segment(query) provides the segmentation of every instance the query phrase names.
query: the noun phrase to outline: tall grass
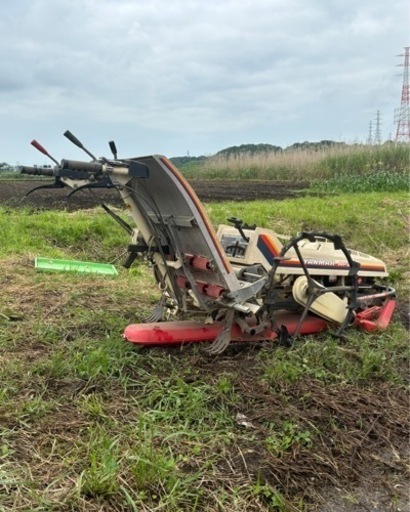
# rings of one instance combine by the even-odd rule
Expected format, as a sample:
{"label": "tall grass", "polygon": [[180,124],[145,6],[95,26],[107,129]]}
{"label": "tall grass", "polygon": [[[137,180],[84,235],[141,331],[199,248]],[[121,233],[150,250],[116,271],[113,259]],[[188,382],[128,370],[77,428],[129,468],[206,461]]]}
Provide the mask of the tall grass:
{"label": "tall grass", "polygon": [[303,149],[273,153],[226,155],[215,155],[199,165],[188,167],[183,169],[186,176],[192,179],[247,179],[266,180],[307,181],[311,182],[330,179],[343,175],[355,176],[371,174],[382,171],[407,175],[410,170],[410,146],[405,144],[397,145],[387,143],[380,146],[358,145],[335,146],[317,150],[309,149]]}

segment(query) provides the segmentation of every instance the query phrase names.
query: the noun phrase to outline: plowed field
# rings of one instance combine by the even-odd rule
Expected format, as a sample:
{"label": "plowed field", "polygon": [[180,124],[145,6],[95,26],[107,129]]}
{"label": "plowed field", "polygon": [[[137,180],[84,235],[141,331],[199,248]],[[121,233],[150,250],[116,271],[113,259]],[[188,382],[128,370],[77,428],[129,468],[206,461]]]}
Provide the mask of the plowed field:
{"label": "plowed field", "polygon": [[[67,195],[73,190],[68,188],[47,190],[43,189],[34,192],[25,198],[26,194],[35,187],[49,183],[44,181],[22,180],[14,181],[0,181],[0,204],[13,206],[26,205],[43,209],[65,209],[72,210],[92,208],[99,205],[103,202],[121,207],[123,203],[117,191],[113,189],[82,190],[67,199]],[[299,194],[308,188],[309,184],[305,182],[296,183],[278,182],[248,181],[244,182],[238,181],[206,181],[194,180],[190,182],[200,199],[205,202],[234,200],[238,201],[266,199],[282,200]]]}

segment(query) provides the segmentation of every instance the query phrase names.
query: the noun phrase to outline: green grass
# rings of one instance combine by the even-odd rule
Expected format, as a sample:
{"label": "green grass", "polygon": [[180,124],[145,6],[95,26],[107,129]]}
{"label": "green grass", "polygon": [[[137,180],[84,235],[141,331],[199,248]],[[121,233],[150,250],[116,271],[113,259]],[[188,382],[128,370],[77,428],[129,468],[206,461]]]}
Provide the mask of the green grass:
{"label": "green grass", "polygon": [[119,229],[113,220],[101,211],[85,211],[73,213],[48,210],[40,212],[29,208],[15,209],[8,209],[2,208],[0,216],[0,229],[2,233],[2,243],[0,247],[0,255],[6,256],[12,254],[20,255],[24,254],[51,257],[63,257],[68,251],[70,256],[74,255],[79,258],[92,260],[96,257],[99,262],[109,262],[121,253],[117,250],[125,251],[128,243],[128,237],[124,230]]}
{"label": "green grass", "polygon": [[[400,192],[387,195],[379,193],[367,193],[352,195],[344,194],[333,197],[314,198],[310,197],[299,198],[299,200],[240,202],[240,217],[247,223],[269,228],[286,235],[295,233],[304,230],[326,231],[330,233],[338,233],[346,240],[352,248],[368,252],[378,257],[383,253],[388,253],[398,250],[407,249],[406,243],[408,231],[407,216],[409,197],[406,193]],[[238,210],[238,204],[233,201],[209,205],[209,211],[216,224],[227,223],[226,219]]]}
{"label": "green grass", "polygon": [[401,172],[380,170],[364,174],[358,176],[353,174],[336,174],[332,177],[326,180],[320,181],[313,183],[312,189],[316,191],[329,192],[359,193],[374,192],[388,192],[409,191],[410,183],[409,174]]}
{"label": "green grass", "polygon": [[392,326],[388,332],[377,334],[364,339],[362,333],[355,332],[349,333],[349,342],[347,346],[335,340],[319,338],[298,344],[290,349],[279,348],[275,353],[275,358],[266,358],[265,354],[262,355],[265,365],[264,375],[266,380],[273,385],[278,381],[296,382],[308,376],[329,383],[347,383],[359,386],[373,380],[405,385],[407,380],[405,368],[410,355],[406,335],[403,340],[403,332],[401,326]]}
{"label": "green grass", "polygon": [[[139,350],[120,339],[124,326],[142,320],[159,296],[148,267],[138,262],[131,272],[121,268],[118,278],[89,275],[36,273],[32,260],[37,255],[120,263],[128,239],[112,219],[97,210],[76,213],[0,209],[2,241],[0,248],[0,382],[0,510],[49,511],[210,511],[223,510],[247,511],[308,512],[324,485],[344,485],[349,481],[354,453],[354,470],[371,472],[371,454],[392,448],[399,451],[408,410],[404,387],[408,379],[408,335],[397,316],[389,331],[368,335],[352,331],[344,344],[324,334],[297,340],[290,349],[263,344],[258,350],[246,346],[209,360],[198,348]],[[400,192],[289,200],[240,203],[208,204],[211,219],[217,224],[233,214],[289,235],[303,229],[324,229],[342,234],[349,245],[388,260],[402,303],[408,297],[407,195]]]}

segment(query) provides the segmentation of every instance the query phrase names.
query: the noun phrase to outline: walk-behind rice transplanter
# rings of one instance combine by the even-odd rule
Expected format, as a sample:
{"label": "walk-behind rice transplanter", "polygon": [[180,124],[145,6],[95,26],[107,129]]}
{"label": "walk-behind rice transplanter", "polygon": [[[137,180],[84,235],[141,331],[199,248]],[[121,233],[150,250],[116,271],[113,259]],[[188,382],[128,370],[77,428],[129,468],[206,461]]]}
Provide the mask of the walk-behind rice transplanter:
{"label": "walk-behind rice transplanter", "polygon": [[123,336],[126,341],[144,346],[177,345],[187,343],[212,342],[206,350],[211,354],[221,353],[233,341],[283,340],[305,334],[312,334],[329,329],[338,337],[349,327],[358,327],[368,331],[387,328],[395,307],[395,290],[380,283],[388,274],[382,261],[366,254],[348,249],[339,236],[321,232],[303,232],[291,239],[283,237],[271,230],[247,224],[235,217],[228,219],[229,225],[223,225],[215,232],[202,205],[188,182],[167,158],[158,155],[118,160],[114,142],[109,142],[113,159],[96,158],[68,130],[64,135],[92,158],[91,162],[63,160],[59,164],[36,140],[31,143],[56,163],[54,168],[21,167],[21,173],[54,176],[55,182],[42,188],[72,187],[72,193],[86,188],[113,187],[118,190],[135,225],[131,226],[104,205],[105,210],[130,233],[129,255],[124,265],[128,268],[138,256],[149,261],[162,294],[158,304],[144,323],[126,326]]}

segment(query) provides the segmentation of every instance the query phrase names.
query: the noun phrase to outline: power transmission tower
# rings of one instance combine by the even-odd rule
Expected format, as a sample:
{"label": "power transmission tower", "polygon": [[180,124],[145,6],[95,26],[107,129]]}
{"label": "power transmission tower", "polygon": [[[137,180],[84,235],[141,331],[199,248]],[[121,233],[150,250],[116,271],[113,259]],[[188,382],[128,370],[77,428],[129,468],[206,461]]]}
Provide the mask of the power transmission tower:
{"label": "power transmission tower", "polygon": [[372,121],[371,120],[369,123],[369,130],[367,142],[368,145],[371,145],[373,141],[372,123]]}
{"label": "power transmission tower", "polygon": [[382,137],[381,136],[381,117],[380,112],[381,111],[377,110],[376,117],[376,124],[374,136],[374,143],[380,145]]}
{"label": "power transmission tower", "polygon": [[404,47],[405,53],[397,56],[404,57],[404,63],[398,65],[403,67],[403,80],[400,107],[396,110],[395,121],[397,124],[395,142],[403,142],[410,143],[410,102],[409,79],[410,46]]}

